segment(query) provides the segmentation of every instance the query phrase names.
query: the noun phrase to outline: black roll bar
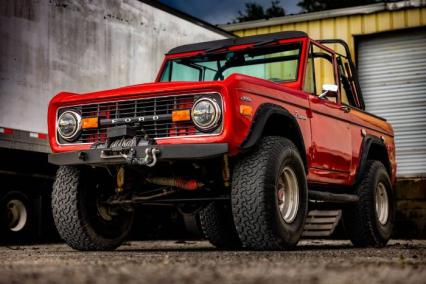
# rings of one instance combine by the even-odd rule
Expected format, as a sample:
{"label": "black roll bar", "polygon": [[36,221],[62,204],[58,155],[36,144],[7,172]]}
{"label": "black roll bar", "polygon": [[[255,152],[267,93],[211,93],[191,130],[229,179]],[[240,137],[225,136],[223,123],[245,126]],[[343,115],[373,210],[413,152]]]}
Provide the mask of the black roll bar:
{"label": "black roll bar", "polygon": [[323,39],[321,40],[315,40],[318,42],[322,44],[338,44],[342,46],[345,50],[346,54],[346,59],[347,57],[350,66],[352,75],[352,79],[354,82],[357,89],[357,94],[360,104],[360,108],[365,111],[365,105],[360,85],[359,86],[358,73],[357,68],[353,62],[352,58],[348,44],[344,41],[340,39]]}

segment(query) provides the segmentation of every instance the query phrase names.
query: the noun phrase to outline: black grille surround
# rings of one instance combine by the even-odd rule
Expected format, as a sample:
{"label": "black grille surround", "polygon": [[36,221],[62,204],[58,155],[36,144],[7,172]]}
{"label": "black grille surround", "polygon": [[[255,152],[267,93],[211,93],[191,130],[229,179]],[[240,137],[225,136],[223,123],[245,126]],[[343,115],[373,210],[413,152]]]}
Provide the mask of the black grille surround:
{"label": "black grille surround", "polygon": [[78,112],[83,118],[98,117],[99,121],[99,128],[83,129],[77,139],[71,142],[63,140],[57,133],[57,141],[59,145],[66,145],[104,143],[106,140],[106,133],[108,128],[117,125],[127,124],[135,127],[138,136],[150,139],[178,137],[200,135],[211,135],[218,134],[221,130],[222,124],[215,131],[208,133],[202,132],[196,129],[192,121],[173,122],[171,118],[173,110],[190,110],[196,101],[202,97],[207,97],[217,101],[222,110],[222,97],[217,93],[201,93],[199,94],[189,94],[124,100],[82,105],[60,108],[57,113],[57,118],[64,112],[68,110],[73,110]]}

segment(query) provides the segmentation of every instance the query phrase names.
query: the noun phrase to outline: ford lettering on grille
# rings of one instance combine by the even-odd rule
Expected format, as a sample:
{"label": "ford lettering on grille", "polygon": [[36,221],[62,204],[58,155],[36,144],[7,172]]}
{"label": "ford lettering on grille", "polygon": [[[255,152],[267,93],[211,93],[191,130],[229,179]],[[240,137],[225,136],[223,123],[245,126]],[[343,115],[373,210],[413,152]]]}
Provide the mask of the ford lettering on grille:
{"label": "ford lettering on grille", "polygon": [[101,126],[106,125],[104,126],[116,125],[129,124],[143,122],[164,121],[171,120],[171,114],[164,114],[162,115],[145,116],[135,117],[120,118],[112,119],[102,119],[100,120],[100,124]]}

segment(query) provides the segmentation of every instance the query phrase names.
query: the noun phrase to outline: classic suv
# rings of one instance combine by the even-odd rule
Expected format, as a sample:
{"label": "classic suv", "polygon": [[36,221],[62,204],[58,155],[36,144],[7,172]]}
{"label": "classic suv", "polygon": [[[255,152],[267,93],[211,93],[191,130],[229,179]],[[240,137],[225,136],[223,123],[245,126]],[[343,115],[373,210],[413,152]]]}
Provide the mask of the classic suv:
{"label": "classic suv", "polygon": [[[339,40],[314,41],[302,32],[293,31],[213,41],[176,47],[168,52],[155,82],[86,94],[60,93],[51,100],[48,113],[49,139],[53,153],[48,157],[51,163],[60,165],[54,185],[52,201],[54,219],[60,235],[71,247],[81,250],[105,250],[117,248],[126,237],[131,227],[136,205],[171,205],[192,219],[212,244],[220,248],[244,248],[257,250],[282,249],[295,246],[302,236],[329,236],[341,218],[348,236],[355,246],[384,246],[390,238],[394,221],[395,150],[392,127],[383,119],[366,112],[356,74],[346,43]],[[339,53],[326,46],[341,48],[343,52]]]}

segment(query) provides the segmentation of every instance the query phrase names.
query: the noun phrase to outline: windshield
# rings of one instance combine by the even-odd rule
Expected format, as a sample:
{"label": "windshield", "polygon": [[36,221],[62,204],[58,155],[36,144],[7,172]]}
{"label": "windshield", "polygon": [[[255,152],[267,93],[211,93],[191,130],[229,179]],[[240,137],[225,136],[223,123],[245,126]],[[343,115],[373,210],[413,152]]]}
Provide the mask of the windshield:
{"label": "windshield", "polygon": [[300,57],[301,43],[288,44],[271,47],[256,47],[256,45],[242,50],[219,53],[210,53],[207,51],[201,55],[184,58],[180,58],[169,60],[163,70],[160,81],[164,82],[177,81],[206,81],[223,80],[234,73],[238,73],[256,77],[277,82],[289,82],[297,80],[298,66]]}

